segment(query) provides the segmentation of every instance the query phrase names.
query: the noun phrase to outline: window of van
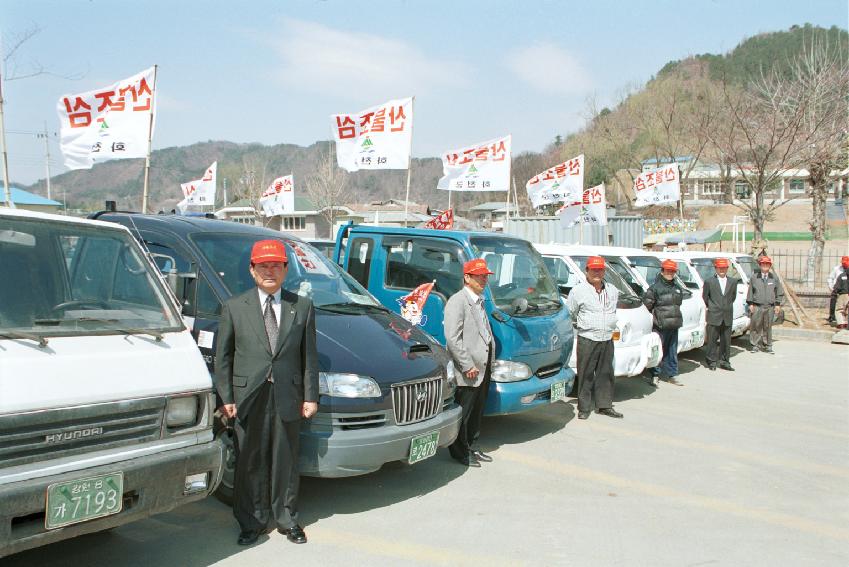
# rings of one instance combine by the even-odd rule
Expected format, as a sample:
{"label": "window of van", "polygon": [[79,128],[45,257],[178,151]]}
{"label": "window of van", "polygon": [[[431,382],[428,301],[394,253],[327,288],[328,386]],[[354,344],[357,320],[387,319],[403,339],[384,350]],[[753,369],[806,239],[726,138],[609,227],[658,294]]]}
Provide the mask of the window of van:
{"label": "window of van", "polygon": [[577,275],[570,270],[569,266],[562,258],[543,256],[543,260],[555,282],[563,293],[568,294],[580,281]]}
{"label": "window of van", "polygon": [[[617,257],[605,257],[606,265],[619,275],[628,285],[631,289],[633,294],[641,297],[644,292],[641,284],[632,272],[630,268],[625,266],[621,259]],[[588,256],[572,256],[572,258],[579,266],[585,273]]]}
{"label": "window of van", "polygon": [[[709,278],[714,276],[716,273],[714,266],[714,258],[691,258],[691,262],[701,277],[704,282]],[[736,278],[740,278],[739,273],[736,269],[733,263],[729,263],[729,269],[727,275]]]}
{"label": "window of van", "polygon": [[463,288],[462,264],[464,257],[457,243],[428,238],[398,239],[385,238],[384,243],[387,259],[384,282],[388,288],[411,290],[424,283],[435,281],[433,290],[447,298]]}

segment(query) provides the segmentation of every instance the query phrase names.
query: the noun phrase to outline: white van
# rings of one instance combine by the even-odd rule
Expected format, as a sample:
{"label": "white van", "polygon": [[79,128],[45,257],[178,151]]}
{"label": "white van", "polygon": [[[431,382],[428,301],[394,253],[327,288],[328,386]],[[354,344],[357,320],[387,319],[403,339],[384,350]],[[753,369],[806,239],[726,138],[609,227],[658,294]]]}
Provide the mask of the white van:
{"label": "white van", "polygon": [[[615,286],[619,291],[619,303],[617,307],[617,329],[614,335],[614,376],[635,376],[647,369],[658,365],[663,355],[660,336],[652,330],[652,317],[632,288],[609,266],[605,273],[605,281]],[[541,245],[535,244],[535,248],[540,252],[547,267],[564,297],[579,283],[586,281],[585,268],[587,255],[574,252],[575,246],[556,244]],[[573,368],[577,368],[576,352],[577,348],[573,348],[569,364]]]}
{"label": "white van", "polygon": [[126,228],[107,223],[11,209],[0,209],[0,488],[0,556],[141,519],[208,496],[216,487],[221,476],[222,454],[220,443],[213,439],[212,422],[215,401],[211,379],[200,354],[160,276]]}
{"label": "white van", "polygon": [[688,259],[700,276],[702,284],[706,279],[715,275],[714,260],[721,257],[729,259],[729,268],[728,275],[742,280],[737,289],[737,294],[733,306],[732,337],[742,336],[748,330],[750,322],[746,301],[749,283],[749,279],[744,268],[738,261],[734,253],[685,251],[679,254]]}

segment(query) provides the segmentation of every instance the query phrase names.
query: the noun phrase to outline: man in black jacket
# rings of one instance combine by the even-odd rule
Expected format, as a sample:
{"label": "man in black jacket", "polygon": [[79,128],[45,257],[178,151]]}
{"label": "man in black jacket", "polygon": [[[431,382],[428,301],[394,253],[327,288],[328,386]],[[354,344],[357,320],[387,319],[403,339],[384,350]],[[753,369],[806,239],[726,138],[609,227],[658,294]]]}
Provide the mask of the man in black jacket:
{"label": "man in black jacket", "polygon": [[835,311],[838,329],[847,329],[846,307],[849,302],[849,257],[844,256],[841,261],[843,271],[837,275],[834,286],[832,290],[832,294],[836,299],[835,303],[837,307]]}
{"label": "man in black jacket", "polygon": [[738,279],[728,276],[729,260],[725,258],[717,258],[714,262],[716,274],[706,280],[703,289],[703,297],[706,307],[706,365],[711,370],[716,370],[717,366],[725,370],[733,371],[730,361],[730,345],[733,317],[733,306],[737,293]]}
{"label": "man in black jacket", "polygon": [[676,385],[681,385],[676,379],[678,372],[677,347],[678,343],[678,331],[683,324],[681,306],[683,299],[683,291],[675,281],[678,266],[674,260],[668,259],[661,263],[661,272],[643,296],[643,303],[653,316],[653,328],[661,337],[663,353],[663,358],[657,367],[650,369],[652,377],[651,385],[656,386],[658,378]]}

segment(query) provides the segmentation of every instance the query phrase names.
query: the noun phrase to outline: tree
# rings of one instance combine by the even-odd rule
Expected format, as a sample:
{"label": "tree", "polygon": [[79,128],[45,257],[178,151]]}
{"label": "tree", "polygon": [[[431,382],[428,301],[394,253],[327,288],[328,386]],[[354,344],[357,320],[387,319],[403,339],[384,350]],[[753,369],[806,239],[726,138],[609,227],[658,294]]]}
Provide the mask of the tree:
{"label": "tree", "polygon": [[332,158],[330,148],[326,154],[322,152],[319,156],[315,171],[306,178],[306,190],[316,207],[327,221],[332,233],[336,208],[343,204],[343,198],[345,194],[345,186],[348,179],[348,172],[336,166]]}

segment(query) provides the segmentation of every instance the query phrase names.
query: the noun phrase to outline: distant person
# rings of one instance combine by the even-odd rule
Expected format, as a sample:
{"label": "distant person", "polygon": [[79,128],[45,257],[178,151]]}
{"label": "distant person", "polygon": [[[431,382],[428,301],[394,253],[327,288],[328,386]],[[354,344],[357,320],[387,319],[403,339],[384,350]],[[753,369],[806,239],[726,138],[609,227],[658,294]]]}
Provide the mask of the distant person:
{"label": "distant person", "polygon": [[771,271],[772,262],[769,256],[764,255],[758,258],[760,273],[753,276],[749,286],[747,301],[750,317],[749,335],[751,352],[763,351],[772,354],[772,326],[775,316],[779,313],[784,294],[781,284]]}
{"label": "distant person", "polygon": [[703,299],[706,306],[706,366],[713,371],[718,367],[731,371],[735,370],[730,363],[730,345],[733,320],[733,305],[736,297],[739,280],[727,275],[730,264],[728,258],[718,258],[714,260],[715,275],[706,280],[703,287]]}
{"label": "distant person", "polygon": [[581,282],[573,288],[568,297],[567,304],[578,330],[577,349],[578,411],[578,419],[587,419],[593,407],[597,413],[615,418],[622,418],[623,414],[613,409],[614,383],[614,348],[612,336],[616,328],[617,316],[618,291],[615,286],[604,281],[605,263],[603,257],[593,256],[587,259],[586,272],[586,282]]}
{"label": "distant person", "polygon": [[828,322],[832,324],[836,324],[835,312],[837,299],[837,294],[833,293],[834,288],[840,275],[849,267],[849,256],[843,256],[840,263],[833,268],[828,277],[827,281],[828,287],[831,292],[829,310]]}
{"label": "distant person", "polygon": [[489,269],[484,259],[479,258],[466,262],[463,267],[464,287],[449,298],[444,310],[444,325],[447,347],[458,375],[455,399],[462,409],[460,428],[456,439],[448,449],[454,459],[468,467],[481,467],[480,462],[492,462],[492,456],[472,448],[479,435],[481,420],[490,383],[495,347],[492,331],[484,305],[484,292],[488,282],[488,276],[494,274]]}
{"label": "distant person", "polygon": [[832,295],[835,299],[836,313],[836,321],[838,329],[846,329],[847,325],[846,308],[849,303],[849,256],[844,256],[841,261],[842,270],[837,276],[832,291]]}
{"label": "distant person", "polygon": [[281,288],[289,267],[284,244],[276,239],[255,242],[251,251],[250,272],[257,286],[231,299],[224,304],[219,326],[216,355],[215,384],[222,403],[222,415],[233,420],[236,439],[236,453],[233,511],[241,529],[237,544],[250,545],[274,526],[293,543],[306,543],[307,539],[298,519],[299,472],[298,467],[301,420],[311,418],[318,410],[319,385],[314,308],[310,300]]}
{"label": "distant person", "polygon": [[653,328],[661,337],[663,357],[658,366],[650,369],[651,379],[651,384],[656,387],[659,379],[675,385],[680,385],[676,378],[678,374],[678,360],[677,356],[678,338],[678,331],[683,325],[683,316],[681,310],[683,299],[683,291],[675,280],[677,269],[677,264],[674,260],[668,259],[661,262],[661,271],[643,296],[643,302],[653,317]]}

